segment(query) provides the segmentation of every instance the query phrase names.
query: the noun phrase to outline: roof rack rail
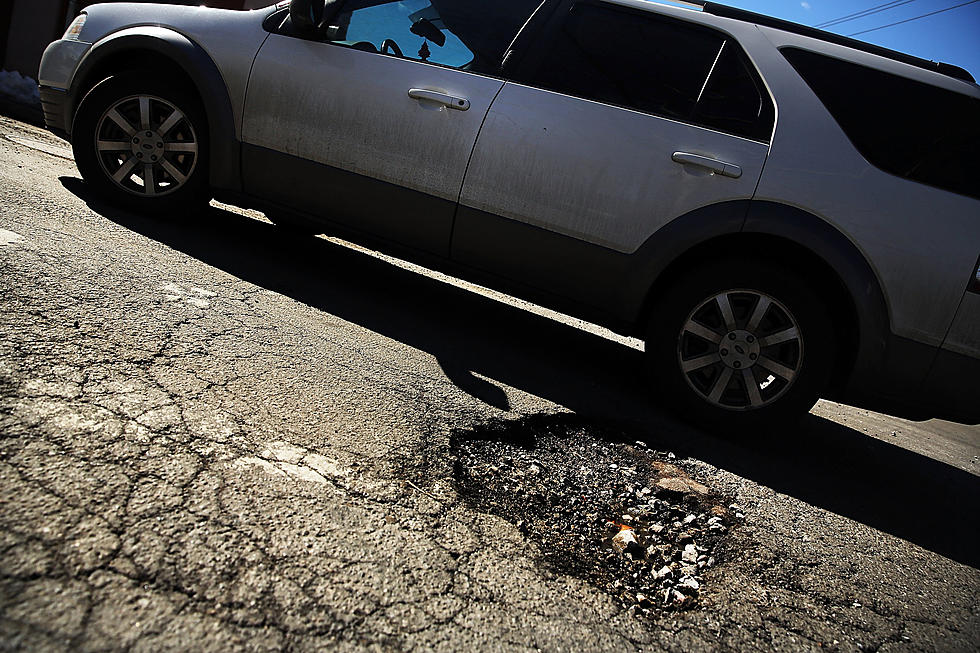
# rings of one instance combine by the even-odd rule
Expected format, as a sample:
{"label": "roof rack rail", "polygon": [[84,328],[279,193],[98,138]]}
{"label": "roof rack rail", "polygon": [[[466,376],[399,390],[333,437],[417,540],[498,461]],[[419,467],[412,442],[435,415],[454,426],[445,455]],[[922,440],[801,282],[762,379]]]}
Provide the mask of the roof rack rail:
{"label": "roof rack rail", "polygon": [[961,67],[945,63],[932,61],[851,38],[789,21],[712,2],[689,2],[685,3],[701,6],[703,12],[722,17],[730,18],[762,25],[848,47],[887,58],[969,82],[976,82],[971,73]]}

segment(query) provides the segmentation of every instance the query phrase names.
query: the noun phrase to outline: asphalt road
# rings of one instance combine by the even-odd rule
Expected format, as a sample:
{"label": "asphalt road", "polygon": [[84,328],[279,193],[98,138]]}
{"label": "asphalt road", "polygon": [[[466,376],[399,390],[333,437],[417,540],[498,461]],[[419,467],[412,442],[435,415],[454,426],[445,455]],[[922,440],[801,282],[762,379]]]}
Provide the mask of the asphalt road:
{"label": "asphalt road", "polygon": [[[199,215],[156,220],[115,210],[90,198],[64,144],[35,128],[0,117],[0,650],[305,650],[314,649],[974,651],[980,643],[980,429],[941,422],[913,423],[822,401],[798,427],[765,442],[728,441],[684,426],[648,398],[637,344],[520,302],[323,238],[289,238],[257,214],[216,206]],[[704,570],[699,604],[690,609],[637,615],[604,586],[550,564],[527,526],[481,508],[481,497],[465,496],[456,472],[460,443],[485,437],[520,438],[530,423],[559,427],[574,420],[578,442],[630,455],[616,440],[643,440],[735,506],[741,516],[720,544],[718,564]],[[549,451],[549,466],[565,454],[559,446]]]}

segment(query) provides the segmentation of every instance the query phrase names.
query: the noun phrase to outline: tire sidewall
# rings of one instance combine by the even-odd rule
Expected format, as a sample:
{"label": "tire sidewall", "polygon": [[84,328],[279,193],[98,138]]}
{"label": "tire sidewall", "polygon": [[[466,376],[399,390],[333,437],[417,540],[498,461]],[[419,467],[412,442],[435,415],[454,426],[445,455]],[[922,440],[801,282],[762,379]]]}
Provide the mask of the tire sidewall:
{"label": "tire sidewall", "polygon": [[[195,205],[203,205],[207,198],[207,181],[209,165],[209,142],[205,113],[196,96],[179,82],[158,77],[148,82],[143,74],[128,72],[107,78],[91,89],[82,99],[72,124],[71,143],[76,164],[83,178],[97,195],[112,204],[140,212],[159,214],[169,213]],[[106,109],[118,100],[133,95],[152,95],[166,100],[179,109],[192,124],[198,143],[198,154],[193,172],[181,187],[171,193],[161,196],[140,196],[126,191],[115,184],[101,165],[96,147],[98,123]]]}
{"label": "tire sidewall", "polygon": [[[756,432],[762,433],[797,422],[814,404],[820,392],[826,388],[832,371],[836,352],[834,333],[827,306],[800,276],[783,265],[758,261],[718,261],[685,275],[668,289],[657,303],[647,331],[647,366],[655,387],[662,392],[670,407],[680,413],[683,418],[718,432],[742,434]],[[722,292],[735,289],[758,290],[776,299],[792,313],[802,334],[803,352],[800,369],[791,387],[771,404],[755,410],[733,410],[712,405],[691,387],[681,369],[677,349],[682,328],[692,311],[704,301]]]}

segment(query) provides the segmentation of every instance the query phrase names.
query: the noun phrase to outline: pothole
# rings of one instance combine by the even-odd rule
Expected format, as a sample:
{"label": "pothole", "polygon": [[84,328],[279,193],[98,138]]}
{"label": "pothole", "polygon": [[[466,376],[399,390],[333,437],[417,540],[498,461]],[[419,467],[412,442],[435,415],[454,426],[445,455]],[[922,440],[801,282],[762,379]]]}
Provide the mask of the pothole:
{"label": "pothole", "polygon": [[555,571],[582,578],[616,597],[626,608],[636,613],[652,614],[697,608],[706,590],[707,571],[723,561],[724,542],[741,515],[732,502],[691,477],[671,452],[657,450],[641,442],[629,441],[623,433],[590,425],[568,415],[545,415],[513,421],[498,421],[455,434],[451,445],[455,455],[454,478],[461,496],[475,509],[507,519],[541,550],[545,563]]}

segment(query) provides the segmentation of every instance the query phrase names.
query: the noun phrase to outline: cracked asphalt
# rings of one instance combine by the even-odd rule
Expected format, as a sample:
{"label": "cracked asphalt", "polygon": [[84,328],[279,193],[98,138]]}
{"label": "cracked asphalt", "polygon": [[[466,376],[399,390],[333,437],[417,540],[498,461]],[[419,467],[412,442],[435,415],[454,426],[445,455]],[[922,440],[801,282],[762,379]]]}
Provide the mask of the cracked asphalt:
{"label": "cracked asphalt", "polygon": [[[216,205],[201,214],[162,220],[121,212],[90,198],[64,143],[33,127],[0,116],[0,650],[364,650],[975,651],[980,643],[980,429],[936,421],[913,423],[822,401],[798,427],[765,441],[734,442],[686,427],[649,399],[636,343],[500,295],[332,240],[284,236],[259,214]],[[550,565],[527,526],[486,511],[453,476],[459,447],[493,428],[519,438],[528,421],[572,419],[581,427],[576,444],[608,448],[637,439],[674,456],[685,473],[736,503],[743,516],[719,545],[719,563],[704,572],[699,604],[691,609],[639,616],[594,582]],[[548,452],[550,466],[563,455],[559,445]]]}

